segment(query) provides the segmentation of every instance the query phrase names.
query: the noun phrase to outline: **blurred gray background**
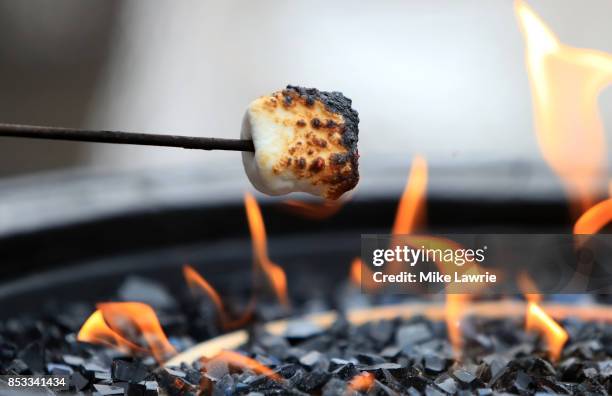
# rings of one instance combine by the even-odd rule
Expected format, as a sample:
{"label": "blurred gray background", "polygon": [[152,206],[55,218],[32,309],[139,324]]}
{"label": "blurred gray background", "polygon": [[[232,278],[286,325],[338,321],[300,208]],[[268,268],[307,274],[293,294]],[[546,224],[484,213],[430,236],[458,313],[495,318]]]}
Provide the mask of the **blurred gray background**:
{"label": "blurred gray background", "polygon": [[[67,0],[43,1],[0,0],[0,121],[8,122],[224,137],[238,137],[242,113],[251,99],[291,83],[345,92],[360,113],[361,190],[392,189],[394,193],[402,188],[412,156],[423,153],[438,176],[432,179],[432,188],[451,194],[485,190],[517,195],[543,190],[560,193],[558,182],[541,159],[532,126],[531,99],[524,63],[524,44],[515,19],[512,1],[443,0],[328,1],[320,0],[286,2],[270,0],[249,1]],[[15,177],[24,175],[42,186],[55,184],[56,170],[67,170],[80,177],[141,172],[191,180],[184,172],[199,175],[200,192],[236,194],[249,188],[237,153],[2,139],[0,143],[0,175],[6,182],[0,190],[5,196],[15,192]],[[534,0],[529,3],[566,44],[612,52],[611,1],[592,0],[587,3],[564,0]],[[612,125],[611,97],[608,91],[600,99],[605,125]],[[230,184],[214,188],[207,185],[220,179]],[[188,193],[181,187],[175,195]]]}

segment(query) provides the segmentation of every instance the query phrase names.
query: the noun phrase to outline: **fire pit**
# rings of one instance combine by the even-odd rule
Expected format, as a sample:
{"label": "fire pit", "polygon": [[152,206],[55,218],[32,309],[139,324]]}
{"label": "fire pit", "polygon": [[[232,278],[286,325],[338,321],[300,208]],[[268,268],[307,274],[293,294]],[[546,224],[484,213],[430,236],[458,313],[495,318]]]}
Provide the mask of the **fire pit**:
{"label": "fire pit", "polygon": [[[441,233],[565,233],[571,253],[581,253],[582,241],[601,231],[612,219],[612,199],[601,193],[605,164],[603,129],[594,101],[597,94],[609,81],[611,55],[564,46],[528,6],[517,0],[515,12],[526,40],[527,67],[533,88],[537,138],[546,163],[559,175],[571,198],[513,199],[503,194],[458,196],[446,184],[462,171],[446,175],[444,195],[431,188],[432,171],[423,157],[414,157],[403,193],[396,194],[364,176],[362,182],[378,193],[356,194],[340,202],[305,202],[297,200],[262,200],[263,211],[255,197],[246,192],[243,204],[224,175],[192,171],[183,177],[153,171],[145,175],[81,177],[69,173],[49,178],[43,192],[41,183],[17,180],[9,189],[6,221],[0,224],[0,256],[10,264],[0,267],[4,282],[0,286],[0,391],[15,392],[15,378],[47,375],[65,380],[62,389],[44,387],[43,392],[106,395],[401,395],[612,394],[612,311],[608,295],[589,294],[543,297],[528,274],[519,274],[523,293],[486,296],[478,290],[397,295],[375,282],[367,262],[361,260],[360,234],[390,234],[389,249],[401,235],[436,238]],[[380,273],[393,275],[393,258]],[[220,194],[204,203],[202,191]],[[475,175],[485,185],[497,177]],[[252,150],[252,143],[242,141],[241,149]],[[72,134],[76,131],[53,129],[52,133]],[[567,84],[568,69],[578,76]],[[378,172],[382,180],[388,173],[384,168]],[[323,163],[317,159],[314,167],[320,171]],[[158,138],[146,135],[146,144]]]}
{"label": "fire pit", "polygon": [[[367,296],[359,292],[355,258],[359,253],[359,241],[354,234],[355,227],[371,232],[386,233],[398,207],[395,199],[355,199],[338,208],[279,203],[263,206],[264,230],[257,203],[248,197],[246,216],[244,206],[127,215],[110,220],[50,229],[42,233],[24,234],[3,245],[7,253],[43,238],[52,246],[60,246],[80,232],[93,240],[103,237],[109,228],[124,230],[126,236],[141,232],[141,238],[128,245],[120,234],[113,241],[123,240],[126,253],[101,259],[85,248],[82,257],[75,257],[73,249],[51,251],[57,269],[5,284],[2,293],[5,319],[1,329],[4,372],[13,374],[46,373],[70,375],[70,389],[103,394],[177,394],[226,392],[245,395],[250,392],[343,394],[347,392],[430,393],[516,391],[520,385],[525,392],[598,391],[607,387],[608,327],[600,322],[610,318],[609,310],[590,301],[587,306],[541,304],[545,313],[558,320],[571,337],[557,360],[551,355],[546,333],[536,326],[530,332],[524,331],[525,304],[519,302],[479,301],[463,304],[461,334],[455,334],[445,321],[463,298],[450,296],[445,305],[437,297]],[[429,199],[429,229],[447,231],[518,229],[531,231],[569,228],[564,202],[453,201]],[[208,238],[206,243],[191,242],[194,222],[218,219],[223,238]],[[155,235],[158,216],[166,227],[188,230],[159,245]],[[35,255],[25,255],[24,261],[33,269],[42,267],[44,261]],[[309,315],[315,325],[306,321],[274,322],[277,318]],[[413,202],[415,182],[409,183],[401,203]],[[54,296],[41,313],[39,295]],[[400,204],[400,214],[420,209]],[[266,252],[266,230],[270,237]],[[458,338],[463,345],[453,347]]]}
{"label": "fire pit", "polygon": [[[107,394],[274,394],[437,394],[511,392],[582,393],[608,391],[610,327],[604,323],[612,315],[607,307],[588,300],[587,306],[543,305],[535,294],[528,294],[529,303],[473,300],[469,295],[447,294],[442,304],[439,296],[364,295],[358,287],[370,288],[359,260],[360,242],[353,231],[386,233],[393,218],[392,234],[408,234],[418,228],[425,210],[428,170],[425,161],[417,157],[398,205],[394,199],[358,198],[339,204],[286,201],[265,206],[263,213],[254,197],[247,193],[243,205],[163,211],[156,213],[128,213],[114,218],[53,227],[13,236],[3,244],[5,257],[22,255],[23,266],[34,272],[50,263],[58,268],[9,282],[0,291],[6,320],[0,328],[3,372],[12,375],[43,374],[66,375],[69,390]],[[428,232],[521,230],[530,232],[571,229],[563,202],[428,200]],[[199,221],[219,224],[201,243],[194,236]],[[23,253],[23,247],[43,243],[49,246],[47,257]],[[120,230],[111,237],[113,256],[96,243],[108,237],[108,230]],[[80,250],[61,248],[77,239],[84,242]],[[309,316],[309,320],[273,321],[280,318]],[[41,310],[39,296],[53,296]]]}

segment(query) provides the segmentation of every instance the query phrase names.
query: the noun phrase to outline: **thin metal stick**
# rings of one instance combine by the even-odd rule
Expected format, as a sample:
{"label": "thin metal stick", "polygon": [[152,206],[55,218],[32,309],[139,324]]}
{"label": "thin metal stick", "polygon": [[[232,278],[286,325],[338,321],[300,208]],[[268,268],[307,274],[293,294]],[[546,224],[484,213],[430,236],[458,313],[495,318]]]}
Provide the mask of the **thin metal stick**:
{"label": "thin metal stick", "polygon": [[254,151],[253,140],[230,139],[173,135],[163,135],[103,130],[85,130],[68,128],[11,124],[0,123],[0,137],[9,137],[43,139],[104,143],[141,145],[154,146],[176,147],[188,149],[215,150]]}

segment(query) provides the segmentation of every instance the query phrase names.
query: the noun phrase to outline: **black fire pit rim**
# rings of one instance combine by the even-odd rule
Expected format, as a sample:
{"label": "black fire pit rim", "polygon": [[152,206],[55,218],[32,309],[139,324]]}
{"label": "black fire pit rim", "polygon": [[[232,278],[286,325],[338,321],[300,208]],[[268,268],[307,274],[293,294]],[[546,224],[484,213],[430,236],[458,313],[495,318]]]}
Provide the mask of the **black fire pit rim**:
{"label": "black fire pit rim", "polygon": [[[252,191],[239,161],[226,161],[206,165],[162,167],[154,167],[150,169],[106,170],[91,168],[57,170],[0,179],[0,239],[14,235],[25,234],[41,230],[102,220],[137,212],[152,212],[184,208],[230,206],[240,204],[244,191]],[[564,203],[566,199],[558,181],[550,178],[550,170],[542,168],[541,164],[530,164],[519,161],[484,161],[480,164],[454,166],[435,164],[430,165],[428,189],[428,198],[434,200],[496,202],[543,202]],[[408,157],[402,156],[385,159],[372,171],[366,172],[352,197],[353,201],[399,200],[410,166]],[[288,199],[313,200],[312,196],[305,194],[293,194],[281,197],[268,197],[257,193],[257,199],[266,205]],[[492,187],[495,181],[502,180],[513,188]],[[470,182],[483,177],[479,188],[475,188]]]}
{"label": "black fire pit rim", "polygon": [[[0,305],[8,307],[0,313],[0,319],[6,315],[11,316],[23,310],[18,304],[24,297],[31,300],[32,296],[49,295],[55,297],[53,291],[62,288],[68,291],[69,299],[74,298],[70,291],[86,282],[103,284],[107,295],[113,294],[121,283],[131,277],[162,281],[154,277],[161,272],[168,272],[173,279],[163,278],[170,284],[184,284],[181,268],[188,263],[211,279],[230,272],[234,277],[239,273],[250,279],[252,266],[251,238],[242,238],[229,238],[218,241],[160,248],[144,252],[135,253],[97,259],[31,274],[0,283]],[[279,236],[269,241],[270,257],[280,263],[286,263],[295,253],[297,243],[302,247],[304,257],[315,254],[327,256],[353,250],[355,255],[359,255],[359,234],[333,232],[335,244],[320,244],[321,234],[303,234]],[[92,295],[85,301],[100,302],[104,296]],[[343,264],[347,272],[350,264],[348,259]],[[111,278],[116,279],[116,283],[111,284],[105,283]],[[231,278],[223,277],[224,282],[231,282]],[[225,266],[219,266],[218,262],[224,262]],[[224,284],[215,284],[223,289]]]}

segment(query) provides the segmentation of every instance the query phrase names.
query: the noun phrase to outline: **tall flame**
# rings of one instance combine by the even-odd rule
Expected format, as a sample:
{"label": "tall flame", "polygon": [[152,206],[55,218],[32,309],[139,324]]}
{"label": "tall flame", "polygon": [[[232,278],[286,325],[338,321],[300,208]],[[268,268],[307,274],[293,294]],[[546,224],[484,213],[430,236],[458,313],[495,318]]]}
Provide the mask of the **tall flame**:
{"label": "tall flame", "polygon": [[561,355],[562,350],[568,338],[567,332],[556,322],[535,302],[529,302],[527,306],[526,323],[526,330],[539,332],[544,337],[549,351],[550,357],[552,361],[557,361]]}
{"label": "tall flame", "polygon": [[261,212],[256,200],[251,194],[246,193],[244,199],[252,242],[255,266],[265,274],[277,297],[282,304],[288,306],[287,284],[286,276],[281,267],[271,261],[268,256],[266,230]]}
{"label": "tall flame", "polygon": [[399,203],[392,231],[392,235],[410,234],[424,217],[425,213],[426,192],[428,179],[428,170],[426,160],[420,156],[416,156],[412,161],[410,173]]}
{"label": "tall flame", "polygon": [[606,151],[604,131],[597,103],[597,97],[602,90],[612,82],[612,55],[591,49],[574,48],[563,44],[530,7],[520,0],[515,0],[515,12],[526,43],[526,63],[531,87],[534,113],[535,129],[541,152],[549,165],[563,181],[570,197],[576,197],[578,206],[573,209],[580,214],[593,205],[605,174],[606,160]]}
{"label": "tall flame", "polygon": [[[161,362],[176,354],[175,348],[171,345],[166,336],[153,309],[149,305],[138,302],[122,302],[120,303],[101,303],[97,305],[97,309],[86,321],[78,333],[77,339],[82,342],[97,343],[117,348],[123,351],[135,352],[147,352],[153,355],[157,361]],[[140,346],[139,342],[130,339],[134,337],[141,337],[146,347]]]}
{"label": "tall flame", "polygon": [[191,290],[201,292],[209,298],[213,303],[217,311],[221,325],[226,330],[227,330],[241,327],[248,323],[252,317],[255,299],[253,298],[243,314],[238,318],[233,320],[230,318],[221,298],[215,288],[191,266],[185,265],[183,268],[183,274],[186,281]]}
{"label": "tall flame", "polygon": [[[391,234],[395,236],[409,234],[413,232],[418,224],[423,221],[425,214],[426,193],[428,178],[428,170],[426,160],[422,157],[417,155],[412,161],[411,168],[406,184],[405,188],[399,201],[395,219]],[[394,261],[389,263],[388,272],[397,274],[400,270],[400,264]],[[392,249],[397,245],[396,241],[392,238],[390,245]]]}
{"label": "tall flame", "polygon": [[[412,161],[410,172],[403,192],[399,202],[392,230],[392,236],[410,234],[423,219],[425,215],[426,194],[428,178],[428,171],[426,159],[418,155]],[[362,263],[360,259],[356,258],[352,262],[350,271],[352,280],[354,284],[359,285],[367,279],[367,283],[361,285],[367,290],[373,290],[382,286],[370,280],[372,276],[362,277],[361,271],[369,271],[369,268]],[[388,272],[398,272],[397,263],[392,262],[389,266]],[[391,242],[392,247],[396,242]],[[360,271],[359,276],[355,272]]]}

